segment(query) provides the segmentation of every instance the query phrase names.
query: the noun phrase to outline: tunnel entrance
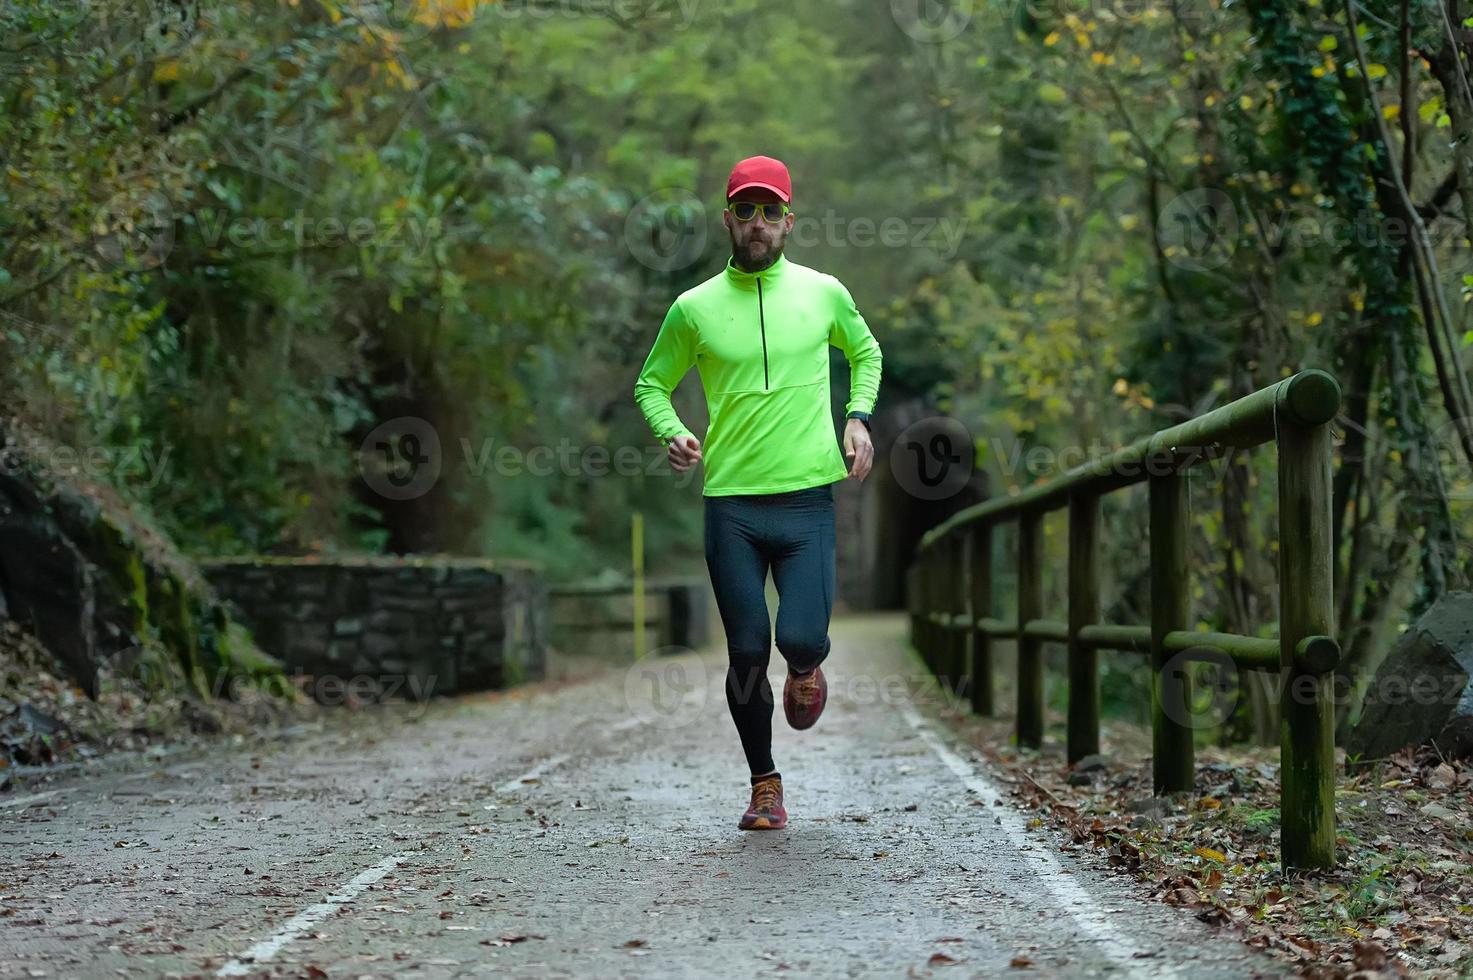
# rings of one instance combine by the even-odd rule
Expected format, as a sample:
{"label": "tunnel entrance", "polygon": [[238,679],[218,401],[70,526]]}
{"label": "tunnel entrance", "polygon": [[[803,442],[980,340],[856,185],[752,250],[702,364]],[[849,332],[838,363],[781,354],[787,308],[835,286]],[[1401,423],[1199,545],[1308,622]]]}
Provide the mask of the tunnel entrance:
{"label": "tunnel entrance", "polygon": [[905,605],[905,571],[922,534],[959,510],[985,500],[991,494],[987,474],[969,465],[965,481],[941,499],[930,499],[913,490],[914,481],[907,478],[907,470],[914,461],[908,444],[934,430],[936,421],[944,417],[930,400],[916,395],[876,413],[872,419],[875,460],[869,476],[860,484],[845,479],[836,490],[838,586],[841,607],[856,611],[902,609]]}

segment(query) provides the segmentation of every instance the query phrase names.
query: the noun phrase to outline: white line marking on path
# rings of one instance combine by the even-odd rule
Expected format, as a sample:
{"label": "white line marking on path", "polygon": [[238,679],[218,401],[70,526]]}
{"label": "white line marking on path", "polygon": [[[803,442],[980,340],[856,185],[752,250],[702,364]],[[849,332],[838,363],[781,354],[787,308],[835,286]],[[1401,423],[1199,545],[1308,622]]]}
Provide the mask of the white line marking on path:
{"label": "white line marking on path", "polygon": [[284,947],[308,929],[352,900],[362,891],[382,878],[408,857],[402,853],[386,859],[383,863],[357,874],[338,894],[328,896],[327,900],[304,909],[285,924],[282,929],[269,939],[255,944],[220,969],[215,976],[243,976],[255,971],[261,964],[270,960]]}
{"label": "white line marking on path", "polygon": [[[1020,854],[1037,857],[1044,883],[1059,904],[1079,926],[1081,931],[1097,942],[1101,953],[1133,975],[1140,975],[1141,960],[1135,955],[1142,952],[1121,935],[1119,916],[1111,916],[1097,904],[1072,875],[1066,874],[1046,842],[1040,842],[1028,834],[1022,817],[998,791],[994,784],[942,741],[910,704],[900,704],[898,709],[907,722],[950,770],[984,802],[988,812],[1000,818],[1003,829],[1019,848]],[[1154,968],[1156,976],[1161,975],[1158,966]]]}
{"label": "white line marking on path", "polygon": [[58,789],[34,794],[9,800],[0,799],[0,808],[24,807],[32,803],[58,794],[62,791]]}
{"label": "white line marking on path", "polygon": [[570,756],[566,754],[561,754],[544,759],[525,773],[506,782],[497,788],[497,792],[504,793],[513,792],[523,787],[524,782],[538,779],[549,770],[567,760]]}

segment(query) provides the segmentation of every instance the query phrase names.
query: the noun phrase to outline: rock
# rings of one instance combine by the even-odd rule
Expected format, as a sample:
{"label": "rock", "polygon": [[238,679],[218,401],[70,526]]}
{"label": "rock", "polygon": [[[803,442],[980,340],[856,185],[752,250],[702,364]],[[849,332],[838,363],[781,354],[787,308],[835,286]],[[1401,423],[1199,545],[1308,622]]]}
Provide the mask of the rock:
{"label": "rock", "polygon": [[1419,813],[1425,816],[1433,817],[1439,819],[1450,822],[1459,822],[1459,817],[1456,812],[1440,804],[1434,803],[1429,803],[1420,808]]}
{"label": "rock", "polygon": [[217,734],[224,730],[223,721],[218,709],[210,705],[193,701],[186,701],[181,706],[181,715],[187,722],[192,732],[199,734]]}
{"label": "rock", "polygon": [[69,742],[70,738],[65,726],[60,720],[28,703],[22,703],[7,717],[0,713],[0,755],[23,765],[45,765],[56,761],[57,746]]}
{"label": "rock", "polygon": [[42,734],[50,735],[59,732],[63,727],[60,720],[28,703],[20,705],[19,719],[33,731]]}
{"label": "rock", "polygon": [[1463,693],[1457,713],[1444,724],[1442,731],[1437,735],[1435,742],[1443,755],[1449,758],[1462,759],[1473,757],[1473,685],[1469,686]]}
{"label": "rock", "polygon": [[1384,758],[1407,746],[1434,741],[1443,755],[1453,759],[1473,755],[1473,592],[1446,592],[1400,639],[1381,666],[1367,691],[1359,721],[1346,742],[1346,755],[1364,761]]}
{"label": "rock", "polygon": [[96,672],[100,657],[96,648],[94,575],[77,547],[54,526],[40,518],[12,516],[0,525],[0,579],[15,610],[15,618],[29,627],[40,641],[66,666],[72,679],[93,699],[98,695]]}
{"label": "rock", "polygon": [[345,617],[337,620],[333,625],[333,632],[335,636],[342,637],[358,636],[362,634],[364,629],[363,619],[359,617]]}
{"label": "rock", "polygon": [[1162,797],[1149,797],[1133,801],[1128,804],[1128,809],[1133,813],[1142,814],[1150,816],[1166,816],[1172,812],[1172,804],[1170,800]]}
{"label": "rock", "polygon": [[1457,773],[1450,765],[1445,762],[1440,764],[1427,775],[1427,782],[1430,787],[1438,789],[1449,789],[1456,783]]}
{"label": "rock", "polygon": [[1108,766],[1108,760],[1106,756],[1097,753],[1085,756],[1078,760],[1072,767],[1074,773],[1087,773],[1105,770]]}
{"label": "rock", "polygon": [[1067,778],[1067,783],[1072,786],[1085,786],[1092,785],[1094,781],[1094,775],[1090,772],[1080,771],[1070,772]]}

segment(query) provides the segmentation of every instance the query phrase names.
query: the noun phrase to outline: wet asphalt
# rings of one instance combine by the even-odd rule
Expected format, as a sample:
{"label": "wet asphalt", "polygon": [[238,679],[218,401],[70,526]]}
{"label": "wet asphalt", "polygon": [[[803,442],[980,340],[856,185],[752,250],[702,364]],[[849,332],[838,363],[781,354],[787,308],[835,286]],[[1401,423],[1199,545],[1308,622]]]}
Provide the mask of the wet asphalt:
{"label": "wet asphalt", "polygon": [[[726,661],[720,648],[611,668],[579,682],[539,684],[508,692],[331,714],[325,723],[167,760],[23,786],[0,800],[0,977],[318,976],[339,977],[581,977],[729,976],[776,972],[805,977],[1014,975],[1214,978],[1285,975],[1278,963],[1177,909],[1148,900],[1142,885],[1058,848],[1054,833],[1003,798],[987,767],[943,718],[944,697],[906,646],[904,617],[877,613],[834,620],[827,710],[813,729],[795,733],[774,711],[774,757],[784,779],[789,826],[781,832],[742,832],[735,826],[750,794],[746,769],[721,688]],[[774,651],[771,681],[780,693],[783,661]]]}

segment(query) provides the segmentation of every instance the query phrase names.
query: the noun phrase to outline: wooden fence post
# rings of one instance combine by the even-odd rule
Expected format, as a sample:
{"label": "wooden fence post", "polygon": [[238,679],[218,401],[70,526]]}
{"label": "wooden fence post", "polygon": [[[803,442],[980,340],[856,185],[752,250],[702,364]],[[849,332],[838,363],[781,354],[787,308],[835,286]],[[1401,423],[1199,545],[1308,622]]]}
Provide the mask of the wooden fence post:
{"label": "wooden fence post", "polygon": [[1303,426],[1280,415],[1277,421],[1278,472],[1281,693],[1281,861],[1284,868],[1334,868],[1336,857],[1333,672],[1317,673],[1299,662],[1294,650],[1306,636],[1333,636],[1331,509],[1331,435],[1328,425]]}
{"label": "wooden fence post", "polygon": [[913,558],[906,571],[906,596],[909,627],[909,641],[912,648],[918,651],[920,642],[919,636],[920,628],[919,616],[921,603],[921,597],[919,591],[919,563]]}
{"label": "wooden fence post", "polygon": [[[1194,783],[1194,754],[1193,731],[1189,724],[1192,692],[1187,657],[1175,657],[1165,649],[1165,633],[1188,628],[1190,609],[1190,579],[1187,560],[1189,534],[1188,515],[1188,486],[1185,476],[1176,472],[1153,473],[1148,478],[1151,617],[1153,765],[1154,794],[1192,790]],[[1165,455],[1149,459],[1153,470],[1165,461]]]}
{"label": "wooden fence post", "polygon": [[940,568],[940,545],[934,545],[926,550],[926,568],[927,585],[926,590],[928,615],[927,640],[925,659],[928,668],[933,674],[937,671],[939,647],[943,638],[943,627],[929,617],[943,609],[940,599],[941,592],[939,587],[941,583]]}
{"label": "wooden fence post", "polygon": [[1069,502],[1068,601],[1068,672],[1067,760],[1070,764],[1099,751],[1100,701],[1097,651],[1080,640],[1079,631],[1083,626],[1095,624],[1099,621],[1099,579],[1098,534],[1100,499],[1098,495],[1086,492],[1071,494]]}
{"label": "wooden fence post", "polygon": [[1018,520],[1017,591],[1017,697],[1016,720],[1017,741],[1020,746],[1041,748],[1044,726],[1044,668],[1041,639],[1023,636],[1024,626],[1029,620],[1041,617],[1043,592],[1043,511],[1032,510],[1021,513]]}
{"label": "wooden fence post", "polygon": [[990,717],[994,710],[991,647],[991,636],[978,629],[978,621],[992,616],[992,524],[973,525],[969,533],[970,611],[973,618],[970,671],[972,708],[975,713]]}
{"label": "wooden fence post", "polygon": [[951,657],[952,641],[950,618],[953,613],[953,592],[951,580],[953,569],[953,540],[948,535],[935,542],[932,549],[935,553],[936,590],[937,606],[945,618],[938,630],[933,672],[943,687],[947,684]]}
{"label": "wooden fence post", "polygon": [[954,699],[959,699],[965,694],[968,671],[968,653],[970,629],[963,629],[957,624],[967,613],[969,590],[966,574],[967,558],[967,533],[956,532],[949,535],[950,543],[947,553],[950,558],[948,581],[948,606],[953,616],[957,618],[953,623],[947,650],[947,681],[948,695]]}
{"label": "wooden fence post", "polygon": [[922,642],[919,648],[923,662],[929,670],[932,662],[932,652],[936,628],[930,617],[935,610],[933,585],[935,577],[931,569],[934,557],[933,550],[928,548],[920,554],[920,574],[922,603],[921,608]]}
{"label": "wooden fence post", "polygon": [[956,539],[955,607],[959,615],[967,619],[967,628],[958,630],[954,642],[955,707],[961,707],[964,697],[968,706],[970,699],[971,672],[970,655],[972,630],[971,621],[971,598],[972,532],[970,527],[960,530],[953,535]]}

